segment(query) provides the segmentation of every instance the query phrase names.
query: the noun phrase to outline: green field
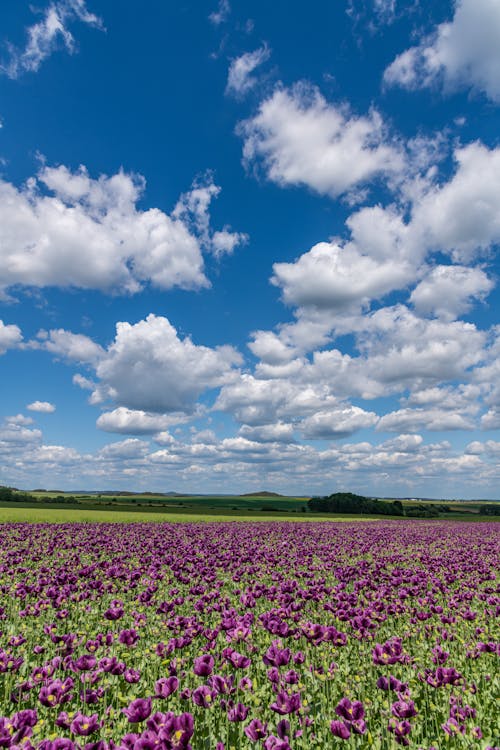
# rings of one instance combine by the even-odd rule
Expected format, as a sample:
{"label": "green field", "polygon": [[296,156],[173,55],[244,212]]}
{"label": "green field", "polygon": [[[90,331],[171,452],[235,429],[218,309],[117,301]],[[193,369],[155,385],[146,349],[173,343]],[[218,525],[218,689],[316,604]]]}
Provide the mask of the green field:
{"label": "green field", "polygon": [[[0,522],[24,521],[35,522],[118,522],[165,521],[174,522],[207,521],[270,521],[283,520],[306,521],[335,520],[381,520],[382,516],[340,513],[326,514],[309,512],[307,504],[309,497],[300,497],[261,495],[243,496],[239,495],[225,496],[171,496],[147,494],[103,495],[86,495],[58,492],[40,492],[30,492],[29,500],[19,494],[19,501],[5,500],[0,501]],[[480,502],[467,502],[441,501],[452,511],[440,514],[440,520],[455,521],[459,520],[486,521],[500,520],[500,517],[479,515]],[[405,507],[426,503],[403,500]],[[384,516],[387,521],[391,516]]]}
{"label": "green field", "polygon": [[24,522],[35,523],[93,523],[97,522],[108,523],[168,522],[172,523],[242,521],[252,522],[259,521],[293,521],[304,522],[327,521],[345,522],[352,521],[371,521],[381,517],[344,516],[311,514],[280,513],[258,512],[251,513],[240,511],[208,511],[203,513],[189,510],[178,512],[169,510],[152,512],[140,509],[127,511],[104,509],[92,509],[26,506],[21,504],[18,506],[0,507],[0,523]]}
{"label": "green field", "polygon": [[239,495],[229,496],[202,496],[198,495],[180,496],[168,496],[147,494],[121,495],[83,495],[71,493],[43,492],[29,492],[33,497],[40,501],[47,500],[51,504],[57,497],[68,498],[74,498],[78,505],[82,504],[86,507],[104,507],[124,506],[151,507],[163,509],[197,509],[201,511],[210,510],[256,510],[297,511],[307,507],[308,497],[272,496],[243,496]]}

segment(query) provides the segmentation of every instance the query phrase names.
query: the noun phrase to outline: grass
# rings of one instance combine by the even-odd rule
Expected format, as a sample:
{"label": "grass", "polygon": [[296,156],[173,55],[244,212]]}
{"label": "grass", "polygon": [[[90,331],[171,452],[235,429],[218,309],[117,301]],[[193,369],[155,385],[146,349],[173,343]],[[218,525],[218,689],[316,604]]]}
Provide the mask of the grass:
{"label": "grass", "polygon": [[[252,522],[279,521],[305,522],[326,521],[342,522],[404,520],[400,517],[373,515],[319,514],[295,512],[264,512],[257,509],[253,511],[221,509],[208,509],[203,512],[194,508],[175,509],[159,508],[148,510],[141,508],[126,509],[103,507],[93,507],[89,508],[54,506],[49,507],[36,504],[24,504],[8,505],[4,503],[0,508],[0,523],[24,522],[35,523],[93,523],[97,522],[112,523],[168,522],[173,523],[241,521]],[[448,514],[438,519],[425,519],[434,522],[455,522],[459,521],[488,522],[500,521],[500,517],[484,516],[477,514]],[[411,521],[419,521],[423,519],[407,519]]]}
{"label": "grass", "polygon": [[96,508],[104,506],[108,508],[117,506],[124,510],[135,507],[174,508],[189,508],[204,512],[208,510],[255,510],[270,509],[278,511],[292,511],[307,507],[308,497],[289,497],[281,496],[277,497],[261,496],[200,496],[192,495],[179,497],[175,496],[135,495],[128,496],[122,495],[87,495],[70,493],[44,492],[30,492],[31,496],[41,503],[45,500],[53,507],[69,507],[63,502],[56,504],[55,499],[59,497],[68,499],[73,498],[78,506],[82,505],[88,508]]}
{"label": "grass", "polygon": [[261,512],[247,513],[240,511],[213,511],[202,513],[191,510],[186,510],[181,512],[168,510],[151,512],[138,510],[126,511],[103,509],[86,509],[35,507],[21,506],[0,507],[0,523],[22,522],[37,523],[58,523],[87,522],[92,523],[99,522],[108,523],[167,522],[172,523],[242,521],[252,522],[267,521],[291,521],[300,522],[323,521],[336,521],[345,522],[359,520],[363,521],[380,520],[380,517],[342,516],[311,514]]}

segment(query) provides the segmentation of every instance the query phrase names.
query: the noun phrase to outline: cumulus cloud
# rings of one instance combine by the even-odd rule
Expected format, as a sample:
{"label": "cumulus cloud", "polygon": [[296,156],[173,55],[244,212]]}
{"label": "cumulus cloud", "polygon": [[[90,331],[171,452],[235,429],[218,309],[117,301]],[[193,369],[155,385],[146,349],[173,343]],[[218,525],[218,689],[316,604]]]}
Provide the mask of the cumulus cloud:
{"label": "cumulus cloud", "polygon": [[468,417],[458,413],[436,408],[419,408],[411,409],[407,408],[388,413],[381,417],[377,425],[377,430],[392,432],[418,432],[422,430],[437,431],[472,430],[476,426],[473,420]]}
{"label": "cumulus cloud", "polygon": [[98,16],[89,11],[84,0],[59,0],[50,3],[43,13],[43,17],[41,21],[27,28],[27,41],[23,50],[9,44],[9,59],[4,63],[0,65],[0,71],[14,79],[26,72],[37,72],[44,60],[61,47],[71,54],[75,52],[76,44],[74,37],[69,28],[76,22],[80,22],[98,29],[103,29],[102,21]]}
{"label": "cumulus cloud", "polygon": [[211,348],[195,344],[188,338],[180,339],[176,331],[167,318],[150,314],[147,318],[133,325],[126,322],[119,322],[116,327],[116,337],[99,361],[95,370],[99,383],[93,394],[94,403],[110,398],[128,409],[157,413],[193,411],[196,400],[202,392],[234,380],[236,373],[235,366],[241,363],[241,357],[230,345]]}
{"label": "cumulus cloud", "polygon": [[450,381],[464,377],[467,370],[480,362],[483,355],[483,348],[486,342],[486,335],[473,324],[460,321],[447,322],[431,319],[422,319],[415,315],[404,305],[397,305],[392,307],[383,308],[366,317],[366,328],[357,338],[358,348],[366,358],[368,371],[371,377],[387,384],[396,383],[401,388],[403,383],[413,383]]}
{"label": "cumulus cloud", "polygon": [[5,417],[5,423],[9,425],[20,426],[27,426],[33,424],[33,418],[21,414],[14,415]]}
{"label": "cumulus cloud", "polygon": [[64,166],[43,167],[37,176],[20,188],[0,179],[0,291],[15,285],[73,287],[119,293],[136,293],[147,283],[162,289],[197,289],[210,286],[204,272],[202,251],[206,246],[215,253],[230,252],[237,243],[245,241],[246,236],[230,232],[226,226],[213,241],[208,210],[210,200],[219,193],[219,188],[212,183],[196,186],[182,198],[171,216],[156,208],[141,210],[136,206],[144,191],[145,182],[142,177],[121,171],[110,177],[91,178],[83,166],[74,173]]}
{"label": "cumulus cloud", "polygon": [[319,411],[307,418],[302,422],[301,427],[304,437],[308,439],[335,439],[347,437],[360,429],[371,427],[377,423],[379,417],[373,412],[368,412],[359,407],[350,405],[326,411]]}
{"label": "cumulus cloud", "polygon": [[431,269],[429,273],[415,288],[411,293],[410,300],[418,314],[435,316],[445,320],[453,320],[461,314],[469,311],[475,300],[483,300],[495,285],[482,269],[462,266],[448,266],[440,265]]}
{"label": "cumulus cloud", "polygon": [[4,450],[7,446],[10,450],[11,446],[39,443],[42,437],[41,431],[37,429],[29,429],[25,424],[15,423],[6,420],[4,425],[0,425],[0,445]]}
{"label": "cumulus cloud", "polygon": [[388,85],[399,85],[410,90],[442,83],[447,90],[462,87],[470,87],[482,92],[494,102],[500,102],[500,7],[496,0],[456,0],[454,17],[451,21],[440,24],[431,35],[422,39],[419,45],[410,48],[398,56],[385,71],[384,80]]}
{"label": "cumulus cloud", "polygon": [[250,427],[249,425],[243,425],[240,429],[239,433],[243,437],[254,442],[261,442],[268,443],[270,442],[289,443],[294,441],[294,425],[285,423],[279,421],[275,424]]}
{"label": "cumulus cloud", "polygon": [[229,68],[226,89],[226,94],[241,97],[254,87],[257,82],[257,78],[251,74],[270,57],[270,51],[266,44],[251,52],[245,53],[231,61]]}
{"label": "cumulus cloud", "polygon": [[151,434],[158,433],[165,434],[163,431],[172,425],[185,420],[185,414],[175,415],[152,414],[138,409],[129,409],[125,407],[118,407],[111,411],[103,413],[97,420],[96,424],[98,428],[106,432],[126,434]]}
{"label": "cumulus cloud", "polygon": [[[482,268],[465,266],[478,256],[488,254],[500,241],[500,222],[497,208],[500,197],[500,148],[489,149],[479,142],[455,150],[456,171],[442,185],[433,177],[424,182],[412,197],[409,219],[404,218],[404,208],[393,206],[366,206],[351,214],[346,222],[349,238],[317,243],[293,262],[274,263],[271,282],[281,289],[284,302],[297,308],[297,317],[310,318],[311,310],[328,310],[335,314],[367,308],[372,300],[381,299],[390,292],[407,288],[419,281],[410,298],[418,312],[450,320],[469,310],[474,301],[483,301],[494,285]],[[425,265],[427,257],[437,250],[448,254],[455,263],[448,266],[442,264],[430,269]],[[258,340],[251,347],[257,351],[270,336],[260,331]]]}
{"label": "cumulus cloud", "polygon": [[6,324],[0,319],[0,355],[5,353],[8,349],[15,348],[22,342],[23,337],[20,328],[16,325],[10,324]]}
{"label": "cumulus cloud", "polygon": [[41,401],[37,400],[27,405],[26,408],[31,411],[48,414],[55,412],[56,408],[54,404],[46,401]]}
{"label": "cumulus cloud", "polygon": [[267,178],[281,186],[304,185],[319,193],[336,197],[378,176],[390,177],[402,169],[403,159],[398,146],[389,139],[381,115],[373,109],[367,116],[355,116],[346,105],[329,104],[317,90],[305,85],[297,85],[291,89],[279,88],[267,99],[262,102],[256,115],[238,126],[238,132],[244,140],[243,156],[246,164],[261,163]]}
{"label": "cumulus cloud", "polygon": [[414,236],[430,250],[441,250],[450,254],[454,261],[464,261],[468,262],[481,252],[487,251],[500,242],[500,219],[498,208],[500,197],[500,147],[490,148],[479,142],[475,142],[455,150],[454,156],[457,167],[455,172],[449,180],[443,184],[432,185],[415,204],[412,211],[411,230]]}
{"label": "cumulus cloud", "polygon": [[[29,347],[42,349],[67,360],[91,365],[97,363],[103,355],[104,351],[102,347],[96,343],[89,337],[83,334],[76,334],[64,329],[52,329],[49,332],[42,330],[37,334],[37,341],[30,342]],[[82,380],[76,376],[74,382],[79,385],[82,385]]]}
{"label": "cumulus cloud", "polygon": [[122,441],[109,444],[100,449],[99,453],[99,457],[107,460],[124,459],[131,460],[143,458],[148,452],[149,442],[135,438],[130,438]]}
{"label": "cumulus cloud", "polygon": [[294,306],[334,310],[355,309],[368,304],[371,299],[382,297],[392,290],[404,287],[414,276],[415,270],[411,262],[394,262],[389,259],[383,260],[363,253],[352,243],[345,244],[320,242],[293,263],[274,263],[271,283],[281,288],[284,302]]}

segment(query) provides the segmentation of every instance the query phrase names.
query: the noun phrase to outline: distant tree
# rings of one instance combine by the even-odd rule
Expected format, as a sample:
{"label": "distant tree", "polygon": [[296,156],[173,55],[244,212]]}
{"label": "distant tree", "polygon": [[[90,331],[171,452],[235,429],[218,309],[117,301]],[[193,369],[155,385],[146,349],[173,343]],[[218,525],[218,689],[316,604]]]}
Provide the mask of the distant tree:
{"label": "distant tree", "polygon": [[362,514],[370,514],[395,515],[399,516],[403,515],[403,507],[400,501],[391,502],[387,501],[382,501],[362,496],[347,492],[338,492],[328,496],[311,498],[308,502],[309,509],[314,512]]}
{"label": "distant tree", "polygon": [[484,504],[479,507],[479,513],[482,515],[491,515],[493,516],[500,515],[500,504],[494,503],[489,504]]}

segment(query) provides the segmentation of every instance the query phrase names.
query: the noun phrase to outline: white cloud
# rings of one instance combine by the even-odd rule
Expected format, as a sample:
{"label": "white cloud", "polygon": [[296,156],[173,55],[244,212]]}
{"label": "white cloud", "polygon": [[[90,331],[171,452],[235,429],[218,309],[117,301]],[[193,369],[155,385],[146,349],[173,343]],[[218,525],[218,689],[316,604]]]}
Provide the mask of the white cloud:
{"label": "white cloud", "polygon": [[[438,184],[434,176],[406,188],[411,195],[411,220],[403,220],[402,208],[374,206],[362,208],[349,216],[346,223],[350,235],[347,240],[339,239],[318,243],[293,262],[274,263],[271,282],[281,289],[284,302],[298,308],[297,317],[311,318],[311,309],[351,312],[367,307],[372,300],[382,298],[391,291],[404,289],[424,277],[410,298],[419,312],[451,320],[458,315],[469,310],[474,300],[483,300],[494,286],[483,269],[464,266],[478,255],[487,253],[500,242],[500,221],[498,207],[500,196],[500,148],[489,149],[479,142],[455,150],[456,171],[445,184]],[[440,265],[429,271],[425,264],[426,256],[436,251],[447,253],[458,264],[451,266]],[[252,350],[264,340],[262,332],[254,345]]]}
{"label": "white cloud", "polygon": [[[391,24],[395,19],[397,14],[396,10],[397,0],[347,0],[347,6],[346,13],[353,19],[356,24],[361,24],[372,33],[376,30],[378,24]],[[410,11],[406,9],[407,14]]]}
{"label": "white cloud", "polygon": [[492,289],[494,285],[485,272],[478,268],[472,268],[464,266],[449,266],[439,265],[431,269],[429,273],[415,288],[411,293],[410,300],[418,314],[423,315],[432,314],[444,320],[452,321],[461,314],[469,311],[472,306],[474,300],[483,300]]}
{"label": "white cloud", "polygon": [[240,429],[239,434],[243,437],[252,441],[268,443],[269,442],[278,442],[289,443],[294,441],[294,425],[285,423],[279,421],[275,424],[250,427],[249,425],[243,425]]}
{"label": "white cloud", "polygon": [[22,342],[23,337],[20,328],[16,325],[6,324],[0,319],[0,355],[5,353],[8,349],[15,348]]}
{"label": "white cloud", "polygon": [[320,242],[293,263],[274,263],[271,282],[282,289],[284,303],[295,306],[334,310],[356,309],[369,303],[370,299],[382,297],[392,290],[402,288],[410,282],[416,273],[411,262],[397,259],[379,259],[359,250],[354,243]]}
{"label": "white cloud", "polygon": [[371,427],[377,423],[379,417],[373,412],[368,412],[359,407],[349,405],[326,411],[319,411],[304,420],[301,425],[301,429],[305,438],[310,439],[334,439],[343,438],[351,435],[360,429]]}
{"label": "white cloud", "polygon": [[436,408],[431,408],[425,409],[421,408],[411,409],[407,408],[386,414],[380,419],[377,425],[377,430],[393,432],[418,432],[422,430],[437,431],[472,430],[476,426],[473,420],[468,417],[458,413]]}
{"label": "white cloud", "polygon": [[220,0],[216,11],[214,11],[209,15],[209,19],[216,27],[223,23],[227,21],[231,11],[229,0]]}
{"label": "white cloud", "polygon": [[46,413],[47,414],[55,412],[56,408],[55,405],[49,402],[37,400],[27,405],[26,408],[31,411],[42,413]]}
{"label": "white cloud", "polygon": [[252,334],[252,340],[248,345],[253,354],[266,364],[275,365],[281,365],[286,363],[296,356],[298,350],[294,347],[289,345],[282,340],[282,336],[270,331],[257,331]]}
{"label": "white cloud", "polygon": [[210,215],[209,210],[212,200],[218,196],[221,190],[213,181],[209,172],[204,177],[194,182],[191,190],[181,195],[172,215],[175,219],[183,221],[198,238],[202,247],[218,257],[224,254],[231,254],[236,246],[248,242],[248,236],[243,233],[231,232],[229,227],[225,227],[221,230],[213,232],[210,226]]}
{"label": "white cloud", "polygon": [[257,79],[251,74],[270,57],[270,51],[266,44],[251,52],[245,53],[231,61],[228,73],[228,78],[225,93],[239,97],[245,94],[255,86]]}
{"label": "white cloud", "polygon": [[76,449],[67,446],[57,445],[39,445],[30,455],[30,460],[36,463],[48,464],[54,468],[73,464],[80,465],[85,458],[80,455]]}
{"label": "white cloud", "polygon": [[500,102],[500,7],[497,0],[456,0],[453,21],[440,24],[431,35],[422,39],[419,45],[411,48],[399,55],[385,71],[384,80],[389,85],[399,85],[409,89],[413,89],[442,83],[447,90],[463,86],[470,87],[482,92],[495,102]]}
{"label": "white cloud", "polygon": [[427,320],[419,318],[402,304],[387,308],[383,308],[365,318],[366,329],[358,335],[357,346],[367,360],[367,370],[371,377],[387,384],[395,383],[401,389],[403,383],[414,384],[430,381],[438,382],[459,379],[465,376],[466,371],[481,362],[486,336],[474,324],[461,321],[446,322],[438,320]]}
{"label": "white cloud", "polygon": [[100,449],[98,457],[108,460],[125,459],[129,460],[138,459],[143,459],[148,452],[149,442],[135,438],[131,438],[121,441],[109,444]]}
{"label": "white cloud", "polygon": [[182,197],[173,213],[169,215],[156,208],[142,211],[136,206],[143,193],[146,181],[141,177],[120,172],[110,177],[103,175],[97,179],[91,178],[83,166],[74,173],[63,166],[54,168],[43,167],[36,178],[30,180],[21,189],[0,179],[0,290],[16,285],[74,287],[122,293],[136,293],[147,283],[162,289],[180,288],[196,290],[210,285],[203,271],[202,247],[217,254],[232,251],[235,245],[246,240],[246,235],[230,232],[226,226],[213,240],[208,210],[210,201],[221,190],[211,182],[197,187]]}
{"label": "white cloud", "polygon": [[24,416],[23,414],[16,414],[18,415],[9,416],[5,417],[5,423],[9,425],[20,426],[27,426],[33,424],[33,418]]}
{"label": "white cloud", "polygon": [[134,410],[123,407],[118,407],[112,411],[103,413],[97,420],[96,424],[98,428],[106,432],[129,434],[150,434],[159,433],[174,424],[184,421],[185,416],[181,414],[177,416],[169,415],[154,414],[139,410]]}
{"label": "white cloud", "polygon": [[262,102],[256,115],[238,126],[238,132],[244,139],[244,159],[246,163],[261,162],[268,178],[281,186],[304,185],[319,193],[336,197],[358,185],[379,176],[391,177],[403,168],[403,158],[398,147],[388,139],[382,117],[373,109],[368,116],[355,116],[346,105],[330,105],[317,90],[303,85],[297,85],[291,89],[277,89],[269,98]]}
{"label": "white cloud", "polygon": [[231,346],[220,346],[213,349],[196,345],[188,338],[180,339],[176,331],[167,318],[150,314],[147,318],[133,325],[124,321],[116,325],[116,337],[97,364],[96,374],[100,382],[94,392],[94,402],[110,397],[120,405],[130,409],[158,413],[192,411],[198,396],[205,391],[232,381],[236,375],[235,366],[241,362],[241,357]]}
{"label": "white cloud", "polygon": [[78,373],[72,377],[72,382],[79,387],[85,390],[94,390],[97,384],[92,380]]}
{"label": "white cloud", "polygon": [[36,429],[29,429],[23,424],[8,422],[5,425],[0,427],[0,444],[4,451],[5,447],[10,448],[17,445],[23,445],[37,443],[41,440],[42,434],[40,430]]}
{"label": "white cloud", "polygon": [[390,440],[385,441],[377,447],[378,450],[382,449],[388,452],[403,453],[411,453],[419,451],[423,444],[423,437],[418,434],[401,434]]}
{"label": "white cloud", "polygon": [[[95,364],[100,360],[104,353],[103,348],[86,335],[73,333],[64,329],[53,329],[48,332],[42,330],[37,335],[38,341],[33,341],[28,345],[32,348],[40,348],[68,360],[86,364]],[[81,380],[75,380],[76,384],[81,384]]]}
{"label": "white cloud", "polygon": [[500,409],[495,406],[488,410],[481,418],[481,428],[484,430],[495,430],[500,429]]}
{"label": "white cloud", "polygon": [[453,411],[459,411],[474,414],[480,409],[479,403],[481,396],[481,388],[474,384],[467,383],[456,386],[451,386],[443,387],[437,386],[424,388],[414,391],[406,398],[402,399],[402,404],[413,406],[436,407]]}
{"label": "white cloud", "polygon": [[418,238],[430,249],[447,251],[455,261],[470,261],[480,251],[486,251],[500,242],[500,216],[498,210],[498,205],[500,198],[500,147],[490,149],[480,142],[474,142],[455,151],[454,155],[458,170],[445,185],[437,185],[430,188],[414,207],[411,221],[413,234]]}
{"label": "white cloud", "polygon": [[0,71],[14,79],[26,72],[37,72],[43,62],[62,45],[69,53],[73,53],[76,47],[75,40],[68,27],[77,21],[101,29],[103,28],[101,19],[87,9],[85,0],[59,0],[51,2],[44,12],[43,20],[27,28],[27,41],[25,49],[17,49],[9,44],[9,60],[0,66]]}

